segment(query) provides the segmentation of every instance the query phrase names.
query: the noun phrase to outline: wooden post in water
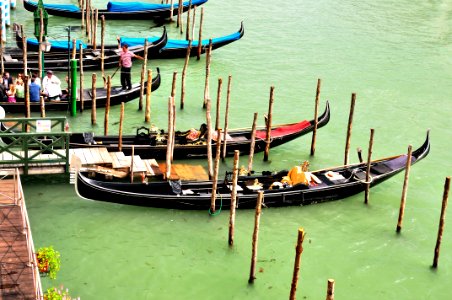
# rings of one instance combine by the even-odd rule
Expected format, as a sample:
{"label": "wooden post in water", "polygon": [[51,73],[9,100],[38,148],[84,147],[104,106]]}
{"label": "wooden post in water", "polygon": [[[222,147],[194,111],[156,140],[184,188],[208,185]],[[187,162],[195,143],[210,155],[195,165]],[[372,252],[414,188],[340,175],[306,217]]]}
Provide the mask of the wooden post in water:
{"label": "wooden post in water", "polygon": [[[218,81],[217,95],[216,108],[215,128],[215,130],[218,130],[219,126],[220,118],[220,112],[221,96],[222,82],[222,78],[219,78]],[[220,136],[219,138],[221,138]]]}
{"label": "wooden post in water", "polygon": [[[190,0],[189,4],[189,8],[187,12],[186,29],[186,40],[189,40],[190,38],[190,18],[192,6],[191,5],[191,0]],[[182,33],[182,30],[181,31]]]}
{"label": "wooden post in water", "polygon": [[211,54],[212,46],[212,40],[210,39],[209,47],[206,52],[206,73],[205,82],[204,97],[204,101],[203,108],[206,108],[207,100],[208,99],[210,99],[209,83],[210,69]]}
{"label": "wooden post in water", "polygon": [[119,129],[119,133],[118,148],[119,152],[122,152],[122,144],[123,130],[124,112],[124,102],[121,102],[120,115]]}
{"label": "wooden post in water", "polygon": [[201,51],[202,47],[202,29],[204,13],[204,7],[201,7],[201,12],[199,28],[198,42],[197,53],[197,60],[200,60]]}
{"label": "wooden post in water", "polygon": [[217,138],[218,136],[216,143],[216,153],[214,167],[214,174],[212,180],[212,187],[211,200],[210,213],[215,213],[215,205],[216,197],[217,185],[219,169],[219,164],[221,148],[221,129],[217,129]]}
{"label": "wooden post in water", "polygon": [[174,8],[174,0],[171,0],[170,3],[170,14],[169,21],[172,22],[173,22]]}
{"label": "wooden post in water", "polygon": [[[104,66],[105,56],[105,17],[103,14],[101,17],[101,68],[102,78],[106,79],[105,78],[105,70]],[[105,79],[104,82],[105,84]]]}
{"label": "wooden post in water", "polygon": [[177,76],[177,71],[174,71],[173,73],[172,84],[171,93],[171,97],[175,97],[176,88]]}
{"label": "wooden post in water", "polygon": [[252,284],[256,278],[255,274],[257,273],[255,271],[256,267],[257,256],[258,244],[258,239],[260,220],[261,211],[262,207],[262,203],[264,196],[264,195],[263,191],[259,191],[258,194],[256,206],[254,230],[252,240],[252,256],[251,261],[250,274],[248,282]]}
{"label": "wooden post in water", "polygon": [[296,292],[298,283],[300,266],[301,264],[301,257],[303,250],[303,246],[302,246],[304,239],[305,234],[303,228],[299,228],[298,232],[298,236],[296,249],[296,253],[294,267],[292,282],[291,287],[290,295],[289,299],[292,300],[296,299]]}
{"label": "wooden post in water", "polygon": [[93,36],[93,40],[92,45],[93,43],[93,49],[96,50],[97,50],[97,37],[98,19],[98,10],[96,7],[94,15],[95,16],[94,25]]}
{"label": "wooden post in water", "polygon": [[270,91],[269,107],[268,112],[268,118],[266,122],[266,143],[264,155],[264,161],[268,161],[271,139],[272,118],[272,112],[274,100],[274,86],[271,86]]}
{"label": "wooden post in water", "polygon": [[[143,56],[145,59],[143,61],[141,72],[141,79],[139,104],[138,110],[142,111],[143,107],[144,87],[146,72],[147,68],[148,42],[147,37],[145,40],[144,48],[145,46],[144,56]],[[151,80],[152,82],[152,77]]]}
{"label": "wooden post in water", "polygon": [[45,110],[45,104],[44,97],[42,96],[40,96],[40,105],[41,117],[44,118],[46,117]]}
{"label": "wooden post in water", "polygon": [[408,187],[409,175],[411,165],[412,151],[412,145],[409,145],[408,150],[406,166],[405,171],[404,181],[402,193],[401,202],[399,212],[399,216],[397,225],[396,230],[397,234],[401,232],[403,219],[405,207],[407,191]]}
{"label": "wooden post in water", "polygon": [[228,77],[227,97],[226,101],[225,116],[224,130],[223,139],[223,141],[222,158],[223,162],[225,158],[227,153],[226,152],[227,139],[228,131],[228,120],[230,101],[231,87],[232,81],[232,77],[230,74]]}
{"label": "wooden post in water", "polygon": [[326,300],[334,300],[334,286],[335,282],[334,279],[328,279],[327,290]]}
{"label": "wooden post in water", "polygon": [[85,1],[89,1],[87,0],[81,0],[80,8],[81,10],[82,16],[81,23],[81,27],[84,28],[85,26]]}
{"label": "wooden post in water", "polygon": [[134,145],[132,145],[131,153],[131,157],[130,174],[130,180],[132,184],[134,180]]}
{"label": "wooden post in water", "polygon": [[259,113],[255,112],[252,126],[251,137],[250,149],[248,165],[248,174],[250,174],[252,170],[253,162],[255,147],[255,140],[256,134],[257,120],[258,114]]}
{"label": "wooden post in water", "polygon": [[166,163],[166,180],[169,180],[171,175],[171,159],[172,155],[171,153],[172,145],[171,147],[172,142],[173,132],[172,133],[173,126],[172,128],[173,122],[173,121],[172,98],[170,96],[168,99],[168,123],[167,142]]}
{"label": "wooden post in water", "polygon": [[[79,55],[80,67],[80,87],[79,94],[80,108],[80,112],[83,112],[84,108],[84,99],[83,94],[84,86],[83,82],[84,82],[83,61],[83,49],[81,46],[79,50],[80,56]],[[74,92],[76,92],[75,90]]]}
{"label": "wooden post in water", "polygon": [[176,139],[175,135],[176,137],[175,129],[176,131],[176,115],[175,102],[175,98],[173,97],[171,97],[171,108],[173,113],[172,114],[173,118],[172,123],[172,134],[171,153],[171,161],[173,161],[174,149]]}
{"label": "wooden post in water", "polygon": [[182,0],[178,0],[178,5],[177,22],[177,27],[180,28],[182,34],[182,32],[181,23],[182,7]]}
{"label": "wooden post in water", "polygon": [[104,134],[105,136],[108,135],[108,127],[109,115],[110,105],[111,87],[111,77],[112,76],[108,75],[107,80],[106,103],[105,109],[104,128]]}
{"label": "wooden post in water", "polygon": [[86,33],[88,43],[92,42],[91,41],[91,15],[90,17],[91,9],[91,0],[86,0],[86,30],[85,35]]}
{"label": "wooden post in water", "polygon": [[72,50],[71,57],[72,59],[76,59],[77,47],[77,40],[74,38],[72,41]]}
{"label": "wooden post in water", "polygon": [[318,118],[319,100],[321,83],[321,79],[318,79],[316,92],[315,103],[314,125],[311,146],[311,155],[312,157],[315,153],[316,140],[318,124]]}
{"label": "wooden post in water", "polygon": [[196,22],[195,24],[196,18],[196,10],[197,6],[195,5],[192,10],[193,10],[193,17],[192,21],[191,34],[192,39],[194,39],[195,32],[195,28]]}
{"label": "wooden post in water", "polygon": [[[27,59],[27,46],[26,37],[24,33],[23,25],[20,25],[21,34],[22,36],[23,62],[24,75],[27,74],[28,74]],[[40,78],[42,77],[42,74],[39,74]]]}
{"label": "wooden post in water", "polygon": [[141,67],[140,84],[140,90],[139,103],[138,110],[142,110],[143,105],[144,91],[145,82],[146,68],[144,64],[143,63]]}
{"label": "wooden post in water", "polygon": [[345,148],[344,165],[348,165],[349,163],[349,152],[350,144],[352,129],[353,117],[355,104],[356,98],[356,93],[352,93],[351,100],[350,110],[349,115],[347,130],[346,143]]}
{"label": "wooden post in water", "polygon": [[440,249],[445,222],[445,215],[448,202],[449,191],[450,187],[450,176],[446,178],[444,188],[443,198],[442,203],[441,213],[438,231],[437,240],[434,252],[434,258],[432,267],[437,269],[440,250]]}
{"label": "wooden post in water", "polygon": [[183,109],[184,107],[185,95],[185,88],[186,72],[187,72],[190,55],[192,42],[191,38],[188,42],[188,46],[186,55],[183,69],[182,73],[181,84],[181,96],[180,109]]}
{"label": "wooden post in water", "polygon": [[[4,27],[0,26],[0,58],[1,70],[1,74],[4,74],[5,71],[4,66],[4,47],[3,32],[3,28]],[[0,6],[0,24],[3,24],[3,20],[2,15],[3,17],[2,9]],[[26,75],[25,73],[24,75]]]}
{"label": "wooden post in water", "polygon": [[231,189],[231,199],[230,208],[229,229],[229,233],[228,242],[229,246],[233,246],[234,240],[235,217],[236,204],[237,192],[237,188],[239,161],[239,157],[240,153],[239,150],[235,150],[234,155],[233,171],[232,178],[232,182],[230,183]]}
{"label": "wooden post in water", "polygon": [[150,68],[147,73],[147,79],[146,98],[145,117],[145,122],[148,123],[150,122],[151,114],[151,104],[152,84],[152,71]]}
{"label": "wooden post in water", "polygon": [[208,169],[209,179],[212,179],[213,175],[212,156],[212,149],[211,145],[212,143],[211,139],[212,137],[211,130],[212,132],[211,119],[211,100],[207,98],[206,109],[206,113],[207,133],[207,137],[206,135],[207,143],[207,153]]}
{"label": "wooden post in water", "polygon": [[[28,83],[29,79],[29,77],[25,72],[24,77],[24,92],[25,100],[24,98],[25,104],[25,116],[26,118],[30,118],[31,114],[30,107],[30,102],[29,87]],[[0,38],[1,40],[1,35]]]}
{"label": "wooden post in water", "polygon": [[96,96],[97,98],[96,83],[97,77],[96,73],[93,73],[92,76],[92,100],[91,119],[91,124],[94,125],[96,124],[97,120],[96,121],[97,115],[97,105]]}
{"label": "wooden post in water", "polygon": [[370,183],[371,179],[370,176],[371,160],[372,150],[374,134],[374,129],[372,128],[370,132],[370,137],[369,144],[367,161],[366,174],[366,180],[365,185],[366,183],[365,194],[365,199],[364,203],[367,204],[368,204],[369,195],[370,187]]}

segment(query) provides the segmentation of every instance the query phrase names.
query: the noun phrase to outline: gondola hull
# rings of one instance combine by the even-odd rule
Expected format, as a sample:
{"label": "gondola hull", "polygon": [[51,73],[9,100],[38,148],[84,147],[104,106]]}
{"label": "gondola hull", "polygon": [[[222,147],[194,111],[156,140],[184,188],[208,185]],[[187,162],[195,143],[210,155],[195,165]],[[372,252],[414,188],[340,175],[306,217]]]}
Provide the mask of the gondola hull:
{"label": "gondola hull", "polygon": [[[55,71],[68,71],[69,51],[60,51],[55,52],[44,53],[44,64],[45,68]],[[20,73],[24,71],[23,54],[21,49],[14,50],[10,49],[4,55],[4,68],[11,72]],[[97,50],[89,49],[84,50],[82,59],[83,65],[83,70],[101,70],[102,66],[102,58],[100,46]],[[104,60],[103,58],[104,69],[106,69],[118,67],[121,49],[117,47],[104,48]],[[166,30],[164,30],[162,36],[147,45],[148,56],[156,55],[166,44],[168,40]],[[34,71],[39,71],[39,54],[36,52],[27,52],[27,70]],[[128,48],[136,55],[143,57],[145,52],[144,45],[136,45]],[[18,32],[16,32],[16,41],[18,46],[22,49],[22,38]],[[76,57],[78,70],[80,68],[80,56],[79,53]],[[28,49],[27,43],[27,50],[34,51],[39,50],[32,46],[32,49]]]}
{"label": "gondola hull", "polygon": [[[133,85],[131,90],[122,90],[120,86],[111,87],[110,106],[118,105],[123,102],[128,102],[137,98],[140,96],[141,85],[139,83]],[[59,101],[51,101],[45,102],[45,111],[65,111],[70,109],[70,101],[66,100],[61,100]],[[0,102],[0,104],[7,113],[24,113],[26,110],[25,102],[17,102],[13,103],[7,102]],[[106,89],[102,88],[96,88],[96,108],[105,107],[107,100]],[[93,104],[92,99],[92,89],[85,89],[83,95],[83,109],[91,109]],[[156,90],[160,86],[161,78],[159,68],[157,68],[157,74],[153,79],[151,87],[152,91]],[[37,112],[41,111],[41,106],[39,102],[30,102],[30,110],[33,112]],[[78,111],[81,107],[81,103],[78,99],[76,103]],[[146,93],[147,84],[145,82],[144,87],[144,93]]]}
{"label": "gondola hull", "polygon": [[[300,206],[342,199],[360,193],[366,189],[366,162],[353,165],[333,168],[312,172],[319,179],[320,183],[313,185],[298,184],[291,186],[269,189],[270,184],[280,181],[284,175],[288,175],[288,171],[258,175],[238,177],[236,207],[240,209],[255,208],[259,190],[264,192],[264,207]],[[76,191],[80,197],[93,200],[132,205],[162,208],[201,210],[209,210],[211,206],[212,181],[184,181],[176,185],[171,182],[126,183],[101,181],[88,178],[86,173],[78,172],[76,183]],[[375,186],[394,176],[405,169],[407,162],[407,156],[403,154],[372,162],[370,170],[370,187]],[[219,181],[217,187],[216,210],[229,208],[231,204],[231,177],[227,176],[224,181]],[[428,135],[423,145],[412,153],[411,165],[427,156],[430,149],[430,144]],[[261,185],[255,185],[256,180]]]}
{"label": "gondola hull", "polygon": [[[168,19],[171,15],[176,16],[178,13],[178,5],[177,3],[173,5],[173,10],[171,13],[171,5],[167,4],[162,4],[160,5],[156,4],[151,8],[139,8],[135,10],[113,11],[109,9],[98,9],[98,17],[104,16],[105,19],[114,20],[139,20],[160,19]],[[79,7],[74,5],[56,4],[44,4],[44,7],[49,15],[61,16],[61,17],[82,19],[82,12]],[[24,0],[24,8],[33,13],[37,8],[37,2],[26,0]],[[183,2],[182,11],[185,12],[189,9],[190,2]],[[208,0],[194,0],[191,5],[201,5]],[[122,3],[127,5],[127,2]]]}
{"label": "gondola hull", "polygon": [[[159,138],[166,136],[158,132],[147,134],[127,135],[122,137],[122,147],[121,151],[130,156],[133,147],[135,155],[139,155],[143,158],[165,159],[167,150],[167,143],[166,138],[159,142]],[[272,126],[270,148],[284,144],[310,132],[314,129],[314,120],[308,121],[307,120],[296,123]],[[176,142],[174,148],[173,159],[179,159],[207,157],[207,146],[205,141],[193,142],[187,142],[184,137],[176,138]],[[83,133],[73,133],[70,138],[70,148],[97,147],[105,147],[108,151],[113,152],[119,151],[118,147],[119,141],[118,136],[100,136],[94,138],[95,144],[91,141],[86,141]],[[226,156],[233,156],[236,149],[242,154],[249,154],[251,142],[251,128],[227,131],[229,135],[226,141]],[[254,153],[265,151],[266,141],[266,130],[263,128],[256,131],[256,135]],[[325,112],[318,119],[318,129],[324,126],[329,122],[330,116],[330,109],[327,101]],[[216,146],[216,142],[212,140],[212,153],[215,153]]]}
{"label": "gondola hull", "polygon": [[[153,47],[148,50],[148,59],[163,59],[186,58],[189,42],[186,40],[180,40],[168,39],[165,45],[159,49]],[[239,31],[226,36],[218,37],[212,39],[212,50],[217,49],[236,41],[242,38],[244,34],[244,27],[242,22]],[[196,39],[192,43],[190,51],[190,56],[194,56],[201,55],[205,53],[209,47],[210,39],[205,39],[201,41],[201,47],[197,46],[200,44]],[[72,49],[72,44],[68,45],[67,41],[56,40],[54,41],[47,41],[52,45],[50,49],[50,53],[63,53],[63,55],[67,55],[67,48]],[[143,45],[146,39],[142,38],[123,38],[120,39],[120,43],[124,42],[131,46]],[[38,43],[36,38],[27,38],[27,50],[36,52],[38,49]],[[76,48],[78,49],[85,47],[84,51],[90,51],[94,48],[91,44],[80,46],[83,44],[78,41]],[[23,48],[23,42],[19,32],[17,30],[16,35],[16,43],[19,48]],[[104,46],[107,51],[118,48],[118,45],[108,45]],[[156,43],[157,39],[156,37],[148,37],[148,43],[152,44]]]}

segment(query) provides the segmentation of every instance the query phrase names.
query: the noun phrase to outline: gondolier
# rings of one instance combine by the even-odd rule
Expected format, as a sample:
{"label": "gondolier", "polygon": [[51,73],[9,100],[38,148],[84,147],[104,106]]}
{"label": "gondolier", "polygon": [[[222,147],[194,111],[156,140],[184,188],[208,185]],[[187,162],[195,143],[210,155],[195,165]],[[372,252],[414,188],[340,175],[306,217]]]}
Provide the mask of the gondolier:
{"label": "gondolier", "polygon": [[120,56],[119,65],[121,68],[121,78],[120,78],[123,91],[124,90],[128,90],[132,89],[131,78],[132,58],[137,58],[143,60],[144,60],[144,58],[140,56],[135,54],[131,51],[129,51],[128,46],[129,45],[125,43],[123,44],[122,45],[122,51],[120,52]]}

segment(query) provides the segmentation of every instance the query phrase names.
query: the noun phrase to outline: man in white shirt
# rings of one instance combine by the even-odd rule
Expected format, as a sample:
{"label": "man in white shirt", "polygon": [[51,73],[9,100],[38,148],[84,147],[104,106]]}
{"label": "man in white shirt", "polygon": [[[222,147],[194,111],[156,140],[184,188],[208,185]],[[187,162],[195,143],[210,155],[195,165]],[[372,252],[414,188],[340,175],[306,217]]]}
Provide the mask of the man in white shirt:
{"label": "man in white shirt", "polygon": [[53,74],[54,73],[50,70],[49,70],[45,73],[48,75],[44,77],[42,81],[42,86],[43,92],[47,97],[48,100],[60,100],[60,97],[62,93],[61,86],[61,82],[57,76]]}

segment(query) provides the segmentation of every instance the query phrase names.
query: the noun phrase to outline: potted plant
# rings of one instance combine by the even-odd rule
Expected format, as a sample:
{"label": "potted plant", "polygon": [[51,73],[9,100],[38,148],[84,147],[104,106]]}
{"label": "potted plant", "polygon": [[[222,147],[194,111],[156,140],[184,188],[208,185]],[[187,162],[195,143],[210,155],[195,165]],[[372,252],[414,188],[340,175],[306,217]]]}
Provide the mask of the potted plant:
{"label": "potted plant", "polygon": [[43,296],[44,300],[66,300],[77,299],[79,300],[79,298],[72,298],[69,293],[68,289],[64,290],[63,286],[59,287],[61,288],[51,288],[47,289],[47,290]]}
{"label": "potted plant", "polygon": [[39,248],[36,253],[38,268],[41,273],[48,273],[51,279],[56,279],[56,274],[60,269],[60,253],[53,248],[53,246],[48,246],[50,247],[45,247]]}

